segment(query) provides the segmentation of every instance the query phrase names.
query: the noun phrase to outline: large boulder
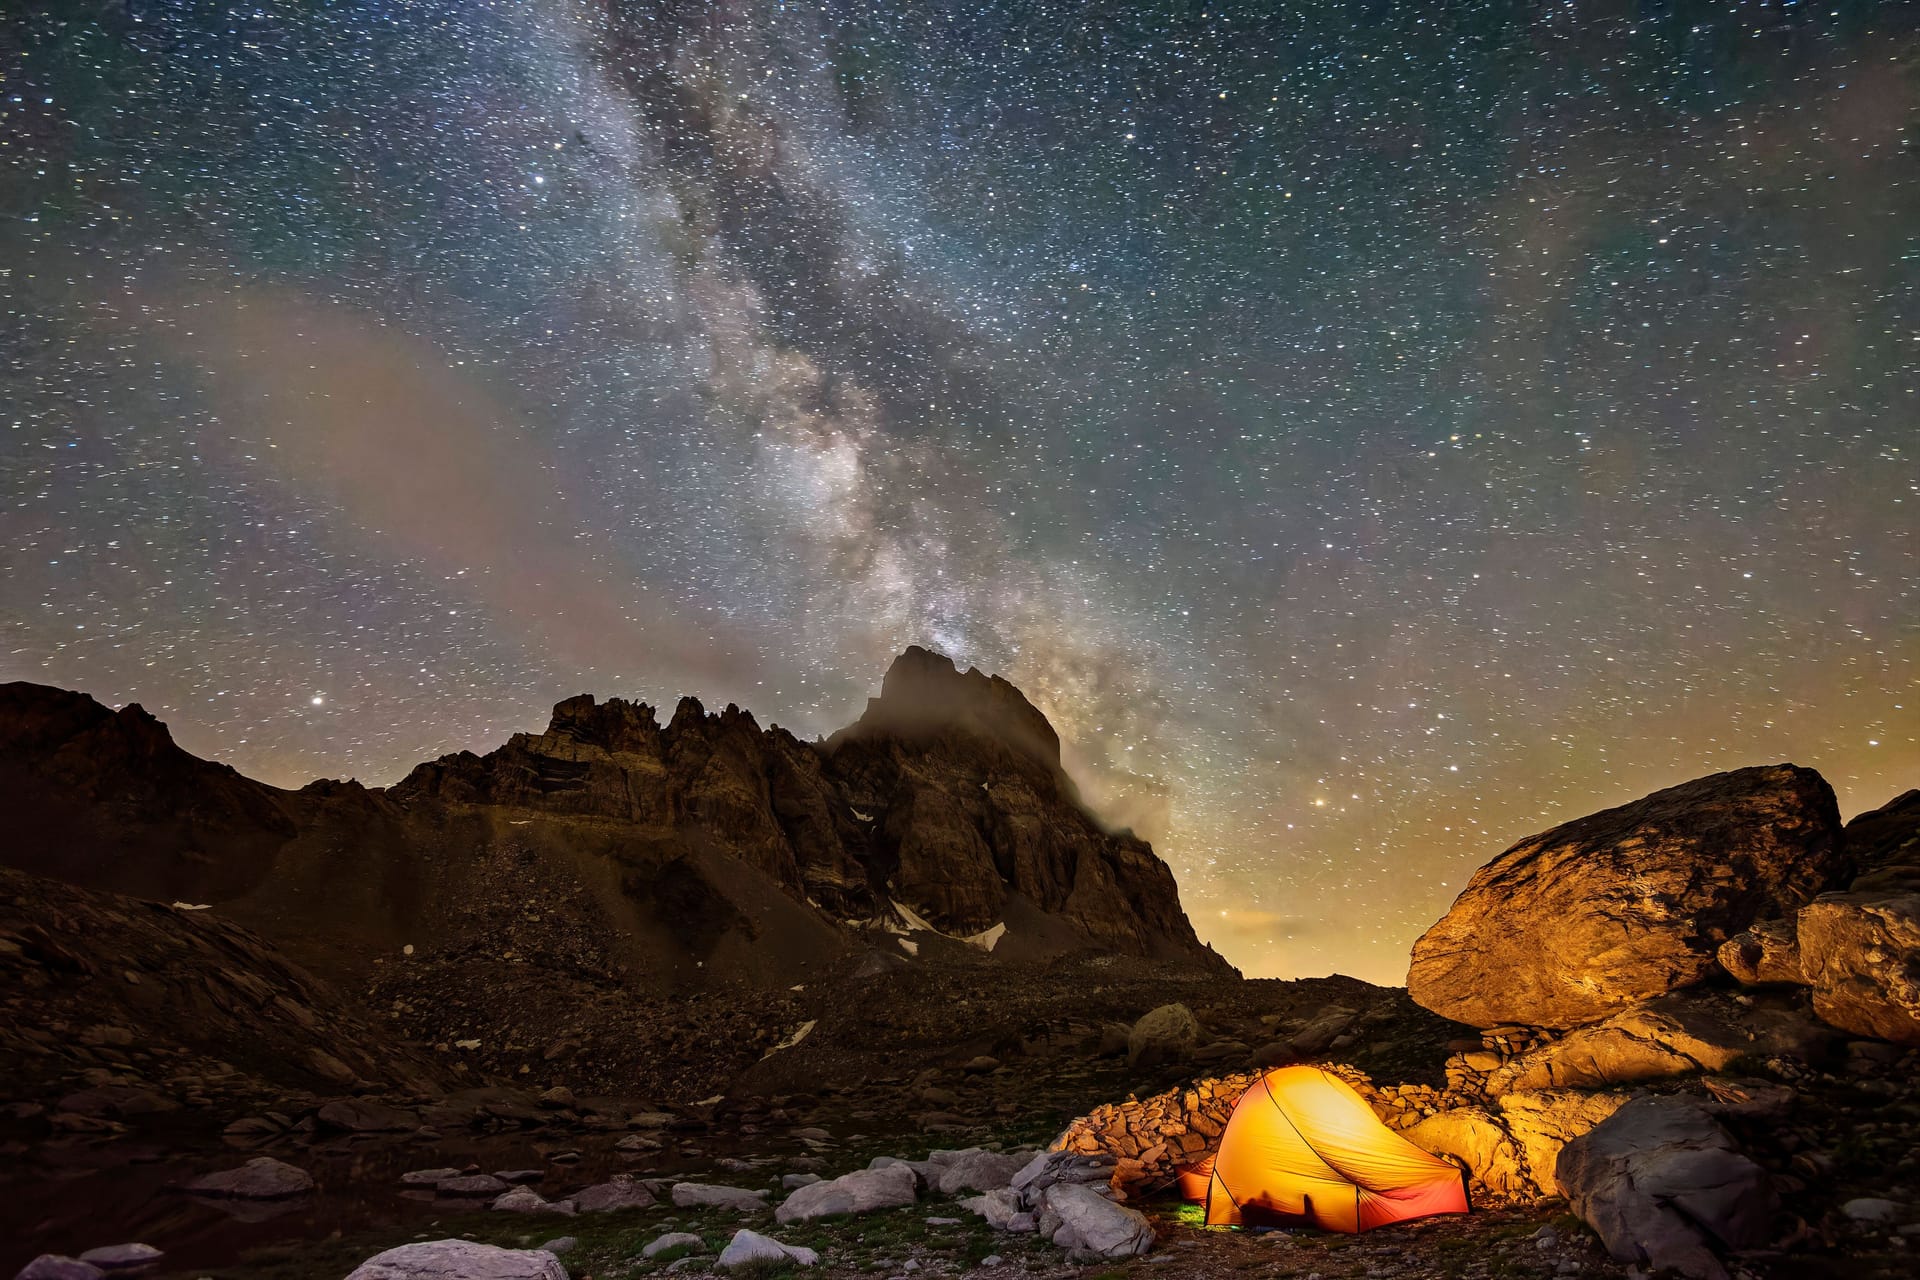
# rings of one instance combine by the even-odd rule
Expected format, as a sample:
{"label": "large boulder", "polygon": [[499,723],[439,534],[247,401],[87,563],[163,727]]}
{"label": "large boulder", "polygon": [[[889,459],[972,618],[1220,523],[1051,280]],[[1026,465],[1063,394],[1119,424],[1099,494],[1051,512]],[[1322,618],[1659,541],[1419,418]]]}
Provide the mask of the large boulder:
{"label": "large boulder", "polygon": [[1615,1260],[1649,1269],[1669,1268],[1691,1280],[1728,1280],[1720,1252],[1759,1247],[1767,1242],[1777,1200],[1766,1170],[1739,1152],[1725,1130],[1697,1103],[1681,1096],[1636,1098],[1586,1134],[1565,1144],[1556,1163],[1556,1184],[1576,1214],[1595,1230]]}
{"label": "large boulder", "polygon": [[542,1250],[513,1250],[458,1238],[401,1245],[370,1258],[351,1273],[347,1280],[568,1280],[567,1271],[553,1254]]}
{"label": "large boulder", "polygon": [[1824,1058],[1835,1036],[1804,1010],[1804,993],[1754,994],[1745,1005],[1717,992],[1680,991],[1624,1009],[1599,1024],[1577,1029],[1508,1061],[1489,1074],[1485,1087],[1490,1094],[1562,1088],[1594,1089],[1705,1071],[1725,1071],[1743,1058],[1789,1057],[1808,1062]]}
{"label": "large boulder", "polygon": [[1797,936],[1797,922],[1793,919],[1773,919],[1758,922],[1721,945],[1717,953],[1720,965],[1743,985],[1804,984],[1805,979],[1800,960]]}
{"label": "large boulder", "polygon": [[283,1199],[305,1194],[314,1190],[314,1179],[303,1170],[270,1157],[255,1157],[240,1168],[206,1175],[188,1184],[185,1190],[194,1195],[216,1198],[256,1199]]}
{"label": "large boulder", "polygon": [[1153,1228],[1143,1214],[1116,1203],[1094,1187],[1063,1181],[1044,1190],[1037,1199],[1036,1229],[1058,1247],[1065,1248],[1074,1259],[1121,1259],[1142,1255],[1152,1247],[1155,1238]]}
{"label": "large boulder", "polygon": [[1898,868],[1887,868],[1859,879],[1853,892],[1824,895],[1802,909],[1798,919],[1798,938],[1802,969],[1813,990],[1813,1009],[1823,1020],[1846,1031],[1909,1045],[1920,1045],[1920,869],[1905,878]]}
{"label": "large boulder", "polygon": [[1156,1008],[1139,1019],[1129,1031],[1127,1050],[1129,1065],[1137,1067],[1182,1062],[1192,1055],[1201,1032],[1197,1019],[1185,1004],[1173,1003]]}
{"label": "large boulder", "polygon": [[863,1213],[913,1204],[917,1198],[917,1175],[912,1167],[903,1162],[882,1167],[855,1171],[827,1181],[822,1181],[798,1188],[775,1210],[775,1218],[781,1225],[816,1218]]}
{"label": "large boulder", "polygon": [[1414,946],[1407,988],[1415,1001],[1446,1017],[1483,1028],[1508,1023],[1563,1028],[1579,1025],[1709,976],[1721,944],[1761,919],[1788,915],[1833,883],[1846,870],[1837,805],[1831,788],[1814,770],[1779,765],[1743,769],[1699,779],[1569,823],[1516,844],[1477,871],[1447,913]]}

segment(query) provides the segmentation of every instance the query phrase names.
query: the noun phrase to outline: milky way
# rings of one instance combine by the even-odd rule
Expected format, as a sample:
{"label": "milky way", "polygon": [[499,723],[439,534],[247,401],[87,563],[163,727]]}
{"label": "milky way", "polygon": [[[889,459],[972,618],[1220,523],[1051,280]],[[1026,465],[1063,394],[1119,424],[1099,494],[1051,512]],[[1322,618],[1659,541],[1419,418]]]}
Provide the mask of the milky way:
{"label": "milky way", "polygon": [[1157,841],[1199,930],[1250,973],[1404,976],[1406,948],[1482,860],[1540,827],[1712,770],[1787,759],[1823,770],[1851,814],[1919,781],[1920,23],[1912,6],[1772,4],[951,5],[128,1],[10,5],[0,21],[0,673],[147,705],[192,749],[287,786],[321,774],[388,783],[418,758],[496,743],[572,692],[733,701],[807,736],[853,719],[893,653],[917,641],[1014,680],[1056,721],[1095,808]]}

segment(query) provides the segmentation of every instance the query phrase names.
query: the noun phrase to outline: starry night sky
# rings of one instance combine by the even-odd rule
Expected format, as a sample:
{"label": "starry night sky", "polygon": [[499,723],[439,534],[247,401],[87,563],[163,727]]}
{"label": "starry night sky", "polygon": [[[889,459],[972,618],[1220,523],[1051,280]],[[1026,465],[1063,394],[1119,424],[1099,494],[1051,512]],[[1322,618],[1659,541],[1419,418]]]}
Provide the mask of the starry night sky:
{"label": "starry night sky", "polygon": [[1404,978],[1406,949],[1478,865],[1523,834],[1709,771],[1787,759],[1822,770],[1850,816],[1920,782],[1920,15],[1912,5],[1770,3],[816,4],[521,0],[31,0],[0,20],[0,673],[147,705],[186,747],[281,785],[327,775],[389,783],[419,758],[496,744],[573,692],[741,704],[808,737],[852,720],[896,651],[917,641],[1014,680],[1055,720],[1095,809],[1156,840],[1200,932],[1250,973]]}

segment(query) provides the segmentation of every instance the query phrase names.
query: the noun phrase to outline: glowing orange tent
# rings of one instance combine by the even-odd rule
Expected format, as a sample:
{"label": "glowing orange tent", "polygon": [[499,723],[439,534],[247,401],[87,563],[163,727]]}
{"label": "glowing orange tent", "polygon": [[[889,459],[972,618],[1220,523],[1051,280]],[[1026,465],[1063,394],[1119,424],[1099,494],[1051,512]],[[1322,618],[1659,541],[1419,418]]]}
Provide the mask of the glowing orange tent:
{"label": "glowing orange tent", "polygon": [[1356,1232],[1430,1215],[1470,1211],[1463,1170],[1417,1147],[1385,1126],[1351,1085],[1311,1065],[1271,1070],[1240,1098],[1224,1130],[1207,1179],[1204,1197],[1207,1224],[1263,1226],[1308,1225],[1330,1230]]}

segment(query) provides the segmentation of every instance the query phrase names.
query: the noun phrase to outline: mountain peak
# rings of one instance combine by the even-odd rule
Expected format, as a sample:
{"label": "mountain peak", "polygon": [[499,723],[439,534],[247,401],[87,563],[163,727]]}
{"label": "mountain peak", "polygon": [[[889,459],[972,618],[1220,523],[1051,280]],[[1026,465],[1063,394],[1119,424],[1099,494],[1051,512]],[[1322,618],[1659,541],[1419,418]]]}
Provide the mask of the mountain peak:
{"label": "mountain peak", "polygon": [[996,675],[987,675],[972,667],[962,673],[948,656],[914,644],[896,658],[885,675],[880,696],[869,700],[866,710],[853,729],[915,735],[952,727],[997,740],[1057,772],[1060,768],[1060,738],[1049,722],[1015,685]]}

